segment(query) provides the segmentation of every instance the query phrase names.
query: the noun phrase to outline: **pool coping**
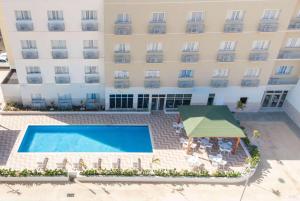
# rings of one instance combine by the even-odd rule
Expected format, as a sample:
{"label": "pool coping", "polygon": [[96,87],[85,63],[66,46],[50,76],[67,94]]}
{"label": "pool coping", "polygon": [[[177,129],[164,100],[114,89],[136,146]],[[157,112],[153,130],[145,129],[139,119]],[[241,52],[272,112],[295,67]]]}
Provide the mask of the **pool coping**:
{"label": "pool coping", "polygon": [[[126,154],[131,155],[154,155],[155,153],[155,148],[154,143],[151,126],[150,124],[49,124],[26,124],[25,128],[21,130],[17,139],[14,145],[11,153],[13,153],[21,155],[35,155],[40,154],[47,155],[68,154],[87,154],[85,155],[94,154],[100,154],[111,155],[118,154],[122,155]],[[80,126],[85,125],[92,126],[103,125],[103,126],[107,125],[120,126],[147,126],[149,131],[151,145],[152,147],[152,152],[18,152],[19,149],[25,136],[27,130],[29,126],[77,126],[75,125]]]}

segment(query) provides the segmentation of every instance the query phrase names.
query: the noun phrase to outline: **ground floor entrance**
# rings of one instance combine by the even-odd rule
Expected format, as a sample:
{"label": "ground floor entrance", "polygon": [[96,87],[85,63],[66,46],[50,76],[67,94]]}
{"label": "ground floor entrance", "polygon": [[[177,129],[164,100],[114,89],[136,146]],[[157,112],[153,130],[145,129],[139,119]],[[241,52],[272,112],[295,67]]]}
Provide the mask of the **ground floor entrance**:
{"label": "ground floor entrance", "polygon": [[262,100],[262,104],[261,104],[263,108],[270,108],[282,107],[288,93],[288,91],[286,90],[277,90],[272,91],[270,90],[271,91],[266,91]]}

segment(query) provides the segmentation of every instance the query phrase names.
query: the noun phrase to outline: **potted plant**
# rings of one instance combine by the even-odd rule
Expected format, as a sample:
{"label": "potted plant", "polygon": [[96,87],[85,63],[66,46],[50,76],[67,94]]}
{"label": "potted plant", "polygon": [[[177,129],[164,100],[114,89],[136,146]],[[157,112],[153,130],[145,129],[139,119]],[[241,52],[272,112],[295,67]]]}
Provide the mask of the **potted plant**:
{"label": "potted plant", "polygon": [[50,111],[54,111],[54,107],[55,105],[54,101],[51,101],[50,104]]}
{"label": "potted plant", "polygon": [[85,110],[85,104],[84,100],[81,100],[80,103],[80,110],[83,111]]}
{"label": "potted plant", "polygon": [[259,143],[259,139],[261,135],[260,131],[256,130],[253,130],[252,135],[253,143],[254,141],[255,145],[258,145]]}
{"label": "potted plant", "polygon": [[242,102],[240,99],[237,103],[237,109],[242,110],[244,109],[245,105],[246,104],[242,103]]}

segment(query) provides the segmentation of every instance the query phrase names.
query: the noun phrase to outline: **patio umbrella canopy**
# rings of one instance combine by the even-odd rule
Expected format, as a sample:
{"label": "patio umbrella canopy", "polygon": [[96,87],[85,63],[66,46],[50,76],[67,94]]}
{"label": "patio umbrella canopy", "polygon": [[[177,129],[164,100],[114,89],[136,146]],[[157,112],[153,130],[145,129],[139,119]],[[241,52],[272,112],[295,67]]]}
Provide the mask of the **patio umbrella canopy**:
{"label": "patio umbrella canopy", "polygon": [[239,138],[246,137],[243,131],[240,127],[238,122],[236,120],[233,115],[230,111],[227,106],[215,106],[197,105],[192,106],[179,106],[178,109],[181,119],[183,122],[184,128],[188,137],[211,137],[234,138]]}

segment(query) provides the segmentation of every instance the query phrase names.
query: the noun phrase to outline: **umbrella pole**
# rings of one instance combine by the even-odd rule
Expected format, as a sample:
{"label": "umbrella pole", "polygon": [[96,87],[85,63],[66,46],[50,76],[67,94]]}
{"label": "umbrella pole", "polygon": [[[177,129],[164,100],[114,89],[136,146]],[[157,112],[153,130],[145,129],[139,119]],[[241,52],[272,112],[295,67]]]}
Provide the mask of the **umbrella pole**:
{"label": "umbrella pole", "polygon": [[187,154],[191,154],[191,145],[193,141],[193,138],[191,137],[189,137],[187,149],[187,153],[186,151]]}
{"label": "umbrella pole", "polygon": [[235,144],[233,149],[232,153],[235,154],[239,145],[240,141],[240,138],[236,138]]}

